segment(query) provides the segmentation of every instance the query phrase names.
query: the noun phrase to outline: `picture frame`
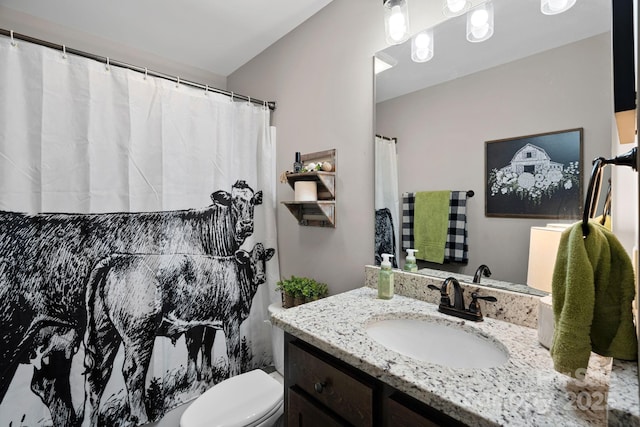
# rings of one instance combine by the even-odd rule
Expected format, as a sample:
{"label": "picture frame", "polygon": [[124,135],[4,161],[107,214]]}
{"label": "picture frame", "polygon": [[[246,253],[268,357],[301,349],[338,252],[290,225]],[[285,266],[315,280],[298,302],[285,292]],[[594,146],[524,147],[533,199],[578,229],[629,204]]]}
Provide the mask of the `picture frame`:
{"label": "picture frame", "polygon": [[582,198],[583,154],[583,128],[570,129],[485,142],[485,217],[492,217],[571,219],[578,219],[582,218],[583,202]]}

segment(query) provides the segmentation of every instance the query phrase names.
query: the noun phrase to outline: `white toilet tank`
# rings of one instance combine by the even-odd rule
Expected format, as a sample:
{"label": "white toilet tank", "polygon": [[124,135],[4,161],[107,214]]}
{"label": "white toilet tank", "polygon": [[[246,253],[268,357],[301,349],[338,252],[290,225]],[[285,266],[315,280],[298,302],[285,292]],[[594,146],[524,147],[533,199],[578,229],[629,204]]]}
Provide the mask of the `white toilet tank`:
{"label": "white toilet tank", "polygon": [[[280,375],[284,376],[284,331],[277,327],[272,325],[271,329],[272,345],[273,357],[274,361],[274,365],[277,371]],[[277,312],[285,310],[281,305],[281,303],[275,303],[268,306],[268,310],[270,315]]]}

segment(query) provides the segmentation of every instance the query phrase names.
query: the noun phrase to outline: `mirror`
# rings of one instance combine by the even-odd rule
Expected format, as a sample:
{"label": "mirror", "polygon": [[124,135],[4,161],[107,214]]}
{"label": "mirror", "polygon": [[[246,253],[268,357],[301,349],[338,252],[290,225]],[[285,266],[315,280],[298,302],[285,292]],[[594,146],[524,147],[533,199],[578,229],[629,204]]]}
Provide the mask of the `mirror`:
{"label": "mirror", "polygon": [[[498,218],[485,216],[485,142],[583,127],[582,188],[586,188],[593,158],[611,153],[613,113],[611,70],[611,0],[593,0],[577,2],[570,10],[558,15],[542,15],[539,0],[494,0],[495,33],[488,41],[472,43],[466,41],[466,15],[449,19],[434,27],[434,58],[424,63],[412,63],[410,42],[387,48],[375,56],[393,58],[398,64],[376,75],[376,134],[397,139],[398,169],[398,185],[401,204],[403,192],[446,190],[474,190],[475,196],[467,200],[468,264],[435,264],[418,261],[420,267],[473,276],[479,264],[487,264],[493,273],[491,278],[510,283],[526,284],[530,228],[556,222],[574,222],[580,220],[556,220],[533,218]],[[526,292],[530,287],[521,285],[512,289]],[[398,252],[404,260],[404,252],[400,247]]]}

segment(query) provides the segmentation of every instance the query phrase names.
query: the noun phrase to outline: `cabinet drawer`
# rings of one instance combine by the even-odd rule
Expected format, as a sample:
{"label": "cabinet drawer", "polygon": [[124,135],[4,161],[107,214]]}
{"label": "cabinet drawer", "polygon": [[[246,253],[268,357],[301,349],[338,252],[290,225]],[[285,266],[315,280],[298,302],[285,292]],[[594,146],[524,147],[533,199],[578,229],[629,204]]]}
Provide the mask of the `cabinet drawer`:
{"label": "cabinet drawer", "polygon": [[439,427],[440,425],[429,420],[405,406],[389,398],[386,402],[387,406],[386,419],[385,426],[400,427]]}
{"label": "cabinet drawer", "polygon": [[295,387],[288,389],[288,402],[287,423],[288,427],[346,427],[346,424],[336,419],[323,408],[319,407],[314,403],[299,393]]}
{"label": "cabinet drawer", "polygon": [[354,426],[371,426],[373,422],[373,388],[321,359],[292,342],[288,342],[287,354],[290,382],[291,387],[295,385]]}
{"label": "cabinet drawer", "polygon": [[466,425],[437,410],[402,393],[394,392],[391,395],[383,399],[384,413],[385,413],[383,426],[387,427],[467,427]]}

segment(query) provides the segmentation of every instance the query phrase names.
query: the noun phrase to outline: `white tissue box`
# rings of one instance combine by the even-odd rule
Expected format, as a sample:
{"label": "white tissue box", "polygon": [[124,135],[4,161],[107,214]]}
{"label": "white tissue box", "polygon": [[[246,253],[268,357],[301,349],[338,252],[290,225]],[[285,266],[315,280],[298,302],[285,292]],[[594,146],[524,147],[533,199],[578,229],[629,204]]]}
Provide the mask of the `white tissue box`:
{"label": "white tissue box", "polygon": [[550,349],[553,340],[554,328],[554,316],[552,306],[552,299],[551,295],[540,298],[538,309],[538,338],[540,343],[546,348]]}

